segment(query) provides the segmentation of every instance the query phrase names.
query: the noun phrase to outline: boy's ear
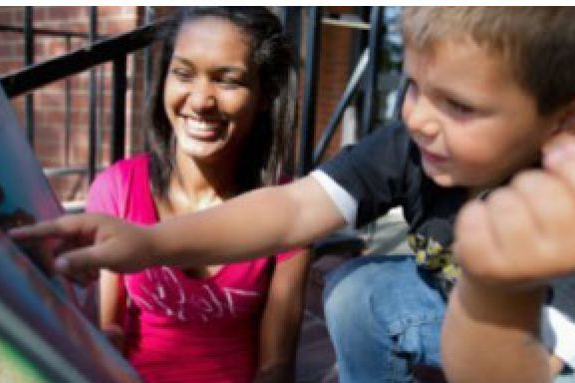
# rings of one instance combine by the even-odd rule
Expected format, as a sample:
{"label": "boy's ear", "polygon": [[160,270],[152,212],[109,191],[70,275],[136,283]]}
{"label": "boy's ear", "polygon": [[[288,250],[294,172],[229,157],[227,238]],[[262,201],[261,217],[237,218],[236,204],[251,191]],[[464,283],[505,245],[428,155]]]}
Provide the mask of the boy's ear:
{"label": "boy's ear", "polygon": [[575,136],[575,99],[565,108],[560,111],[556,117],[556,120],[552,129],[543,146],[542,151],[545,153],[549,148],[561,143],[563,141],[567,140],[572,141]]}
{"label": "boy's ear", "polygon": [[571,134],[575,134],[575,99],[569,103],[565,109],[563,109],[558,119],[558,129],[567,133]]}

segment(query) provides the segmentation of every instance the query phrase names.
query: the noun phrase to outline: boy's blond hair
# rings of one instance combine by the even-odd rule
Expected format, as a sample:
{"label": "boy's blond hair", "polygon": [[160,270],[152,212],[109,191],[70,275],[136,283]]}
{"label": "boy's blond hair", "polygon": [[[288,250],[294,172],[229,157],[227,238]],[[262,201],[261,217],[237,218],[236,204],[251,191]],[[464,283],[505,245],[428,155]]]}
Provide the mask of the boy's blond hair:
{"label": "boy's blond hair", "polygon": [[499,55],[510,65],[510,69],[519,85],[536,99],[540,115],[545,115],[553,112],[575,99],[575,7],[412,7],[404,9],[402,27],[405,44],[416,49],[432,49],[434,43],[446,39],[461,39],[470,38],[478,44]]}

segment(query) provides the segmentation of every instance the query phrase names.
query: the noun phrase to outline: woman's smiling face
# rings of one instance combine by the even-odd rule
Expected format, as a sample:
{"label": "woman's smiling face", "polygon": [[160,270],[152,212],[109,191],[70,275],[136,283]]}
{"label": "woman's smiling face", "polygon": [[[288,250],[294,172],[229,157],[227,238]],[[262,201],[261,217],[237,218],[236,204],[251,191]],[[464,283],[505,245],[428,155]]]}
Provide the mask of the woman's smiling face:
{"label": "woman's smiling face", "polygon": [[200,162],[210,162],[235,159],[244,139],[253,126],[256,114],[261,110],[262,98],[257,70],[251,59],[251,51],[250,38],[243,29],[226,20],[215,17],[204,17],[183,24],[175,41],[173,54],[164,85],[164,105],[166,114],[175,134],[178,155],[184,155]]}

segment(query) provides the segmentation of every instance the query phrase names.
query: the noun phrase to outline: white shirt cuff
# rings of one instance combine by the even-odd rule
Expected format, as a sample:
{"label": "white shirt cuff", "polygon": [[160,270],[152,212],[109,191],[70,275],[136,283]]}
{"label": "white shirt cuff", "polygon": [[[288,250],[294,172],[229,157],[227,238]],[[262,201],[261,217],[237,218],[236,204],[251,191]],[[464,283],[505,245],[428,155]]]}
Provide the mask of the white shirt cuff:
{"label": "white shirt cuff", "polygon": [[347,224],[354,227],[356,220],[358,205],[357,201],[342,187],[323,171],[319,170],[314,170],[309,174],[322,186],[344,218]]}

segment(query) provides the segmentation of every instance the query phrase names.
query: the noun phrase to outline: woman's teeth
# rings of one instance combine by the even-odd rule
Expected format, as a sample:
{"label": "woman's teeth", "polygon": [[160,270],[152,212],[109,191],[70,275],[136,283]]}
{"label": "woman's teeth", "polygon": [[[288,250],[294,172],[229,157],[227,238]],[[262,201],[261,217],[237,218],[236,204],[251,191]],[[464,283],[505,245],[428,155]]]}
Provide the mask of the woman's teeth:
{"label": "woman's teeth", "polygon": [[220,123],[214,122],[207,122],[192,120],[187,120],[186,125],[188,129],[204,131],[213,130],[217,128],[219,124]]}

